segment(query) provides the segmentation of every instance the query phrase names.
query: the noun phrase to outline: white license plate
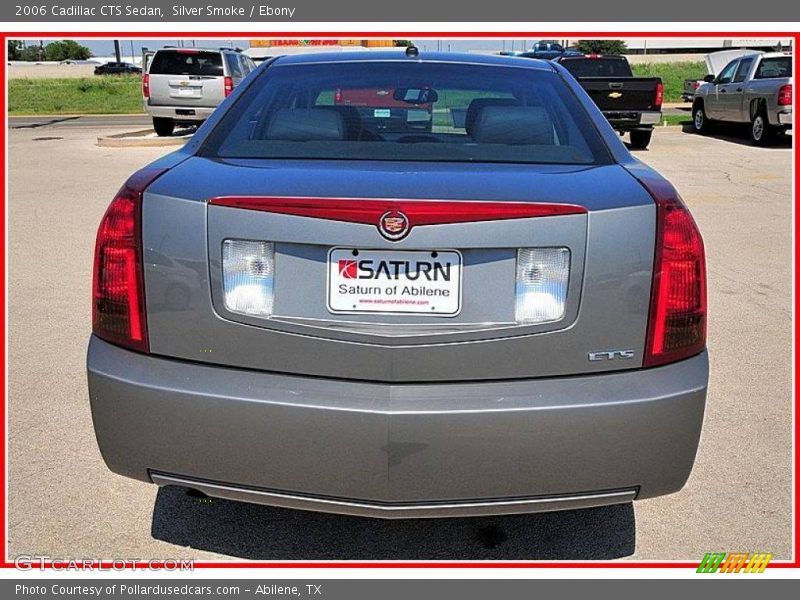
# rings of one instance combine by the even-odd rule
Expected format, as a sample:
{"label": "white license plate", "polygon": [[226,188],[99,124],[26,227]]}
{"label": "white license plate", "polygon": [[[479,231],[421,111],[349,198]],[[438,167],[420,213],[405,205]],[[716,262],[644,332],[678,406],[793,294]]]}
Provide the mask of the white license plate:
{"label": "white license plate", "polygon": [[194,89],[192,88],[178,88],[178,95],[183,96],[190,96],[194,95]]}
{"label": "white license plate", "polygon": [[458,251],[393,251],[334,248],[328,254],[328,282],[327,303],[329,311],[336,313],[351,313],[413,314],[439,316],[454,316],[459,313],[461,305],[461,285],[462,257]]}

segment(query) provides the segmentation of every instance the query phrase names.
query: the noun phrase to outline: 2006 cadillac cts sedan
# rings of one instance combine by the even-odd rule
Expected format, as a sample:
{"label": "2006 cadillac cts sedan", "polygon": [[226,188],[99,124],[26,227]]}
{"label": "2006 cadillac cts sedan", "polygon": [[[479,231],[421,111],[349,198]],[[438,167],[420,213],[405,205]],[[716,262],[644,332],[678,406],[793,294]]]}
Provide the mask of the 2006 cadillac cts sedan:
{"label": "2006 cadillac cts sedan", "polygon": [[631,156],[588,96],[562,67],[548,62],[495,56],[421,53],[406,51],[274,58],[252,73],[184,146],[131,176],[108,207],[97,234],[93,289],[93,332],[88,351],[89,394],[99,448],[111,471],[148,482],[192,488],[207,495],[286,507],[390,518],[522,513],[620,503],[679,491],[690,474],[700,435],[707,385],[705,258],[701,234],[677,193],[664,178]]}

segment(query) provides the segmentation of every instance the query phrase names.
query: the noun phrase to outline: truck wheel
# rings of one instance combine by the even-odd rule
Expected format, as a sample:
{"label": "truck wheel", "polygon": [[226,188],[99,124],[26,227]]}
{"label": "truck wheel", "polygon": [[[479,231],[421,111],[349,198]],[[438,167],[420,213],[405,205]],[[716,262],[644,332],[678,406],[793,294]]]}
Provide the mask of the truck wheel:
{"label": "truck wheel", "polygon": [[632,149],[642,150],[647,148],[652,138],[653,130],[651,129],[635,129],[630,131],[630,140]]}
{"label": "truck wheel", "polygon": [[709,120],[704,110],[704,107],[702,103],[694,103],[692,110],[692,121],[696,133],[703,134],[709,133],[710,125]]}
{"label": "truck wheel", "polygon": [[753,117],[751,123],[750,134],[752,142],[756,145],[761,146],[769,145],[774,140],[775,134],[775,128],[769,125],[767,118],[763,111],[758,111]]}
{"label": "truck wheel", "polygon": [[153,117],[153,126],[155,131],[158,136],[171,136],[174,130],[175,124],[173,120],[168,118],[163,118]]}

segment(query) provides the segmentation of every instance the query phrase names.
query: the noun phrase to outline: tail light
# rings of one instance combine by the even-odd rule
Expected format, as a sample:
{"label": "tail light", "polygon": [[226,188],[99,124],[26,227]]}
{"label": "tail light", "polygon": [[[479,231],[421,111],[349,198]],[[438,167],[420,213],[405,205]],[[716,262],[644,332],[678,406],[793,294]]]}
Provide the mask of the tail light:
{"label": "tail light", "polygon": [[650,367],[677,361],[700,353],[706,348],[706,332],[707,310],[705,257],[702,237],[692,216],[672,186],[664,180],[648,180],[641,181],[655,199],[657,214],[655,255],[644,366]]}
{"label": "tail light", "polygon": [[144,74],[142,81],[142,91],[144,99],[150,99],[149,74]]}
{"label": "tail light", "polygon": [[232,77],[226,76],[224,79],[224,93],[225,97],[229,96],[232,93],[234,86]]}
{"label": "tail light", "polygon": [[700,81],[695,81],[693,84],[693,89],[697,90],[700,87],[701,83]]}
{"label": "tail light", "polygon": [[791,106],[793,98],[793,93],[792,84],[787,84],[782,86],[779,90],[778,95],[778,105],[783,106]]}
{"label": "tail light", "polygon": [[334,101],[337,105],[338,104],[342,102],[342,92],[340,88],[337,88],[335,91],[334,97]]}
{"label": "tail light", "polygon": [[166,169],[145,168],[132,175],[121,188],[109,206],[100,224],[96,240],[93,282],[93,333],[102,339],[141,352],[149,352],[146,322],[141,231],[141,208],[143,191]]}
{"label": "tail light", "polygon": [[658,81],[656,88],[655,95],[655,99],[654,103],[656,108],[661,108],[663,101],[663,96],[664,88],[662,83]]}

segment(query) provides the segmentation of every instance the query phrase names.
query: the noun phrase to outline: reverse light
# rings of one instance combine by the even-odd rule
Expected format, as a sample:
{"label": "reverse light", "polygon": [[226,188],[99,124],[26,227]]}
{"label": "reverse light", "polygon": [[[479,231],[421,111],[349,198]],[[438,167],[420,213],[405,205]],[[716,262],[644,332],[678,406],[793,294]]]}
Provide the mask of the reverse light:
{"label": "reverse light", "polygon": [[226,98],[233,92],[234,86],[232,77],[226,76],[224,79],[224,94]]}
{"label": "reverse light", "polygon": [[706,346],[707,303],[706,290],[706,270],[703,240],[693,218],[675,190],[667,182],[659,180],[642,181],[656,201],[657,218],[656,229],[656,245],[644,366],[651,367],[676,361],[701,353]]}
{"label": "reverse light", "polygon": [[275,263],[274,244],[269,242],[228,239],[223,242],[222,262],[224,301],[226,309],[234,313],[263,317],[270,316],[273,311],[273,296]]}
{"label": "reverse light", "polygon": [[783,106],[791,106],[793,98],[793,88],[792,84],[787,84],[782,86],[779,90],[778,95],[778,105]]}
{"label": "reverse light", "polygon": [[663,103],[663,96],[664,88],[662,83],[658,82],[656,87],[655,98],[654,103],[656,108],[660,108]]}
{"label": "reverse light", "polygon": [[530,324],[556,321],[564,317],[570,265],[570,252],[568,248],[522,248],[518,250],[517,261],[515,321]]}
{"label": "reverse light", "polygon": [[142,81],[142,91],[144,99],[150,99],[150,95],[149,74],[144,74]]}
{"label": "reverse light", "polygon": [[164,173],[166,169],[145,168],[132,175],[121,188],[109,206],[100,224],[96,239],[93,282],[93,333],[104,340],[141,352],[149,352],[146,321],[141,230],[141,209],[143,192],[155,179]]}

